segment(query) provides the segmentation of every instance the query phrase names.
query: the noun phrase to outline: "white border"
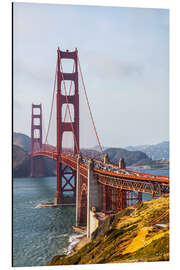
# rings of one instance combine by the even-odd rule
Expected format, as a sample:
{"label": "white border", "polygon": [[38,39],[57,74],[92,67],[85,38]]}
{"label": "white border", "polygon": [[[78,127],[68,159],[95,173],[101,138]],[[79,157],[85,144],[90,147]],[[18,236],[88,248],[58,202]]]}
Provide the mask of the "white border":
{"label": "white border", "polygon": [[[112,6],[131,7],[152,8],[169,8],[170,4],[170,0],[125,0],[58,0],[54,1],[46,0],[37,0],[39,1],[31,0],[28,1],[24,0],[21,0],[12,2],[20,2],[35,3],[60,4],[67,4],[76,5],[76,4],[80,5],[105,6]],[[172,1],[175,2],[176,2],[176,0]]]}
{"label": "white border", "polygon": [[[159,269],[161,266],[164,269],[177,269],[179,256],[179,243],[180,239],[179,234],[179,211],[178,207],[179,203],[179,185],[180,181],[179,176],[179,166],[178,156],[180,135],[179,132],[179,115],[180,101],[179,96],[180,86],[179,88],[180,69],[179,65],[180,59],[180,44],[179,35],[180,17],[179,0],[133,0],[126,0],[122,1],[118,0],[95,0],[80,0],[62,1],[53,1],[53,3],[90,5],[94,5],[132,7],[161,8],[170,8],[170,80],[170,144],[171,170],[170,174],[171,182],[171,252],[170,254],[171,258],[170,262],[158,263],[145,263],[104,265],[70,266],[68,267],[60,266],[60,269],[108,269],[109,266],[115,269],[129,269],[133,267],[135,269]],[[0,54],[1,63],[0,67],[1,81],[1,133],[0,131],[1,136],[0,140],[1,144],[0,150],[1,162],[1,191],[0,195],[1,201],[1,225],[0,229],[1,233],[0,242],[0,250],[1,258],[0,262],[3,269],[11,269],[11,193],[11,43],[11,1],[1,0],[0,3],[1,4],[0,8],[1,14],[0,18],[1,34],[1,45]],[[13,2],[52,3],[52,1],[30,1],[23,0],[25,1],[15,1]],[[44,269],[44,267],[36,267],[36,269]],[[17,267],[17,270],[22,268]]]}

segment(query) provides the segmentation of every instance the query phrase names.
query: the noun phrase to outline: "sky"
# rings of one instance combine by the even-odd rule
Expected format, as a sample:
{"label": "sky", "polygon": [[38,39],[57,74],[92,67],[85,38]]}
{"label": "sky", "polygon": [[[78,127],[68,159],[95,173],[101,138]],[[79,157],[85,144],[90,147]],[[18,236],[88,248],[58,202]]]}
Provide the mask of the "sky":
{"label": "sky", "polygon": [[[72,51],[77,47],[87,92],[96,127],[100,138],[101,144],[107,147],[125,147],[131,145],[155,144],[169,139],[169,11],[165,9],[152,9],[90,6],[20,3],[14,3],[13,38],[13,119],[14,131],[30,135],[31,125],[31,104],[43,103],[43,115],[44,123],[48,122],[50,110],[58,45],[62,51],[68,49]],[[90,132],[86,132],[89,124],[80,112],[80,133],[82,128],[83,134],[80,139],[85,135],[86,139],[81,143],[84,148],[87,142],[95,145]]]}

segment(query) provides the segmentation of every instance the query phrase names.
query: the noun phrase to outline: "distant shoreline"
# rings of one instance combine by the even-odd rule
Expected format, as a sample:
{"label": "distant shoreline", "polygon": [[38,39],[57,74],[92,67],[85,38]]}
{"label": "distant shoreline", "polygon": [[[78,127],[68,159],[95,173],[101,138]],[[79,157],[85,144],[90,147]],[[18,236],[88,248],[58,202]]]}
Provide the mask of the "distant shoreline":
{"label": "distant shoreline", "polygon": [[126,169],[132,170],[130,169],[137,170],[135,169],[142,170],[169,170],[169,166],[168,168],[166,167],[157,168],[153,168],[147,165],[143,165],[145,166],[127,166]]}

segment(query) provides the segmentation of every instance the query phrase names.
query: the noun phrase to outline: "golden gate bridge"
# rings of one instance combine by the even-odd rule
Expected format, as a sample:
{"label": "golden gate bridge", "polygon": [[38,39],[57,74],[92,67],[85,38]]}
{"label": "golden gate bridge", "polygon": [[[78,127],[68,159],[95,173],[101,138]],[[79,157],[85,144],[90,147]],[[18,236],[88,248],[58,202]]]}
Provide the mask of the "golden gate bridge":
{"label": "golden gate bridge", "polygon": [[[96,129],[88,99],[77,49],[74,51],[61,51],[58,47],[57,54],[57,60],[51,108],[47,131],[44,144],[42,141],[42,108],[41,104],[38,105],[32,104],[31,141],[31,166],[30,173],[32,177],[37,175],[41,176],[43,168],[42,163],[41,156],[45,156],[56,160],[57,184],[56,192],[54,200],[54,205],[76,205],[76,226],[87,226],[87,235],[90,236],[90,229],[91,225],[90,216],[91,210],[96,211],[100,211],[105,214],[114,213],[123,209],[130,205],[134,205],[138,203],[142,202],[142,193],[151,193],[153,198],[165,194],[169,194],[169,177],[143,173],[127,170],[122,158],[118,165],[110,162],[107,156],[103,152],[99,137]],[[80,127],[79,106],[79,72],[94,132],[96,136],[100,151],[101,157],[100,159],[93,158],[82,152],[80,148],[80,138],[79,133]],[[52,113],[56,94],[56,135],[57,139],[55,147],[48,144],[48,137],[52,119]],[[71,131],[73,140],[73,148],[70,152],[70,149],[63,147],[63,134]],[[72,73],[67,73],[63,72],[62,59],[71,59],[73,62],[73,69]],[[70,81],[70,85],[69,92],[67,92],[66,81]],[[74,113],[73,115],[69,105],[74,107]],[[63,105],[67,105],[63,116]],[[74,83],[74,93],[72,93],[72,83]],[[71,121],[66,121],[68,115]],[[71,196],[67,195],[71,192]],[[61,89],[64,88],[64,93]]]}

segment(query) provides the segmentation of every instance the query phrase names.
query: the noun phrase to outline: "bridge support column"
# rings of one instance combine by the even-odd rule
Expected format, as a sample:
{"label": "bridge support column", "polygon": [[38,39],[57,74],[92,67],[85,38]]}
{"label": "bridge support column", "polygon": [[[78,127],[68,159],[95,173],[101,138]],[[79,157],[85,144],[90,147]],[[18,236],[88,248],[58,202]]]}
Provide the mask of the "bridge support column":
{"label": "bridge support column", "polygon": [[80,155],[78,155],[77,162],[77,168],[76,183],[76,226],[79,226],[79,209],[80,211],[79,206],[79,198],[80,200],[79,195],[80,179],[80,163],[81,159],[82,159]]}
{"label": "bridge support column", "polygon": [[102,185],[102,209],[105,214],[106,211],[106,186],[104,185]]}
{"label": "bridge support column", "polygon": [[125,163],[124,158],[120,158],[119,163],[119,168],[121,169],[125,169],[126,168],[126,164]]}
{"label": "bridge support column", "polygon": [[56,175],[57,179],[57,187],[56,194],[54,200],[54,204],[57,205],[62,203],[62,194],[60,191],[61,182],[60,184],[61,179],[60,175],[61,171],[61,164],[57,158],[57,167],[56,165],[57,177]]}
{"label": "bridge support column", "polygon": [[101,209],[102,198],[102,194],[101,189],[97,180],[94,175],[93,171],[93,167],[94,165],[92,160],[90,160],[88,166],[88,182],[87,201],[87,237],[90,238],[91,238],[91,233],[92,229],[91,226],[92,226],[90,217],[90,213],[92,209]]}

